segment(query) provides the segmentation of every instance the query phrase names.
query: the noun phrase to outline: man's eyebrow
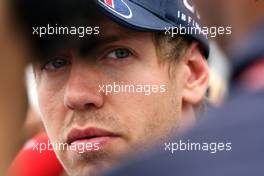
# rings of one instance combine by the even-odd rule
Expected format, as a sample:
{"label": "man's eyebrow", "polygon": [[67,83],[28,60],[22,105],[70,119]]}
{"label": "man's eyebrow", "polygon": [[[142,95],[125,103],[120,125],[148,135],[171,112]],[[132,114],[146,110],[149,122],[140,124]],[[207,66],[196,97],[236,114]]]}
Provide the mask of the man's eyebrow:
{"label": "man's eyebrow", "polygon": [[104,45],[106,45],[110,43],[113,43],[119,41],[128,39],[130,37],[127,35],[109,35],[111,36],[99,37],[93,38],[91,42],[88,42],[92,44],[92,46],[97,47]]}
{"label": "man's eyebrow", "polygon": [[104,37],[98,38],[98,44],[106,44],[122,40],[124,40],[130,37],[127,35],[108,35],[110,36],[106,36]]}
{"label": "man's eyebrow", "polygon": [[80,53],[86,55],[86,53],[90,52],[94,52],[95,51],[99,48],[105,45],[116,42],[128,39],[132,37],[130,35],[118,34],[116,35],[112,35],[100,37],[94,37],[87,40],[83,43],[82,44],[80,48]]}
{"label": "man's eyebrow", "polygon": [[[92,54],[98,51],[98,49],[105,45],[116,42],[124,40],[127,40],[133,37],[131,35],[123,34],[114,34],[114,35],[96,36],[92,36],[81,42],[77,46],[80,55],[83,56],[87,56],[87,54]],[[40,55],[42,56],[41,59],[38,60],[32,63],[35,65],[42,65],[46,62],[53,56],[61,51],[64,51],[64,45],[57,50],[52,51],[49,53],[44,54],[46,55]],[[66,51],[70,50],[71,47],[67,47]]]}

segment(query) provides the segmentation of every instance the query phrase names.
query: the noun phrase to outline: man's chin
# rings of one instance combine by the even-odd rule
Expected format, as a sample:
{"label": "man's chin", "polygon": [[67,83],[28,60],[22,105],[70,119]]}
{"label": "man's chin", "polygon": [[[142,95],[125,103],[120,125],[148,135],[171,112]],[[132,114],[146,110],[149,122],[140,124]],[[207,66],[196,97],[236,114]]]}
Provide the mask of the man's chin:
{"label": "man's chin", "polygon": [[102,163],[93,164],[84,166],[81,168],[75,169],[77,168],[73,168],[72,173],[70,170],[69,172],[69,176],[96,176],[98,175],[105,170],[110,168],[112,166],[111,164],[102,162]]}
{"label": "man's chin", "polygon": [[120,157],[115,157],[113,156],[117,156],[111,152],[104,150],[99,150],[101,151],[96,151],[79,153],[73,152],[75,153],[68,153],[66,160],[65,158],[62,160],[67,162],[63,162],[64,167],[68,172],[70,176],[93,176],[98,174],[98,171],[102,172],[102,171],[106,169],[110,169],[121,159],[117,159]]}

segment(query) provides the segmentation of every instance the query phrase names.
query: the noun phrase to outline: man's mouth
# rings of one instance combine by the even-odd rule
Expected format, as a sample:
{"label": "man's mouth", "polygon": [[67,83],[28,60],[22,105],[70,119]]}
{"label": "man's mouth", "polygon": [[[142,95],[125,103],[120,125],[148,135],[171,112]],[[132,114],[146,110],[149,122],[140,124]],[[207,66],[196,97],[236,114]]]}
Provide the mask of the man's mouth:
{"label": "man's mouth", "polygon": [[74,145],[78,146],[83,145],[85,145],[87,151],[89,146],[93,147],[92,148],[91,150],[96,150],[93,148],[97,148],[98,150],[104,145],[112,140],[118,138],[116,137],[120,137],[118,135],[103,129],[96,128],[92,128],[78,129],[74,128],[76,129],[71,130],[67,137],[67,143],[69,146]]}

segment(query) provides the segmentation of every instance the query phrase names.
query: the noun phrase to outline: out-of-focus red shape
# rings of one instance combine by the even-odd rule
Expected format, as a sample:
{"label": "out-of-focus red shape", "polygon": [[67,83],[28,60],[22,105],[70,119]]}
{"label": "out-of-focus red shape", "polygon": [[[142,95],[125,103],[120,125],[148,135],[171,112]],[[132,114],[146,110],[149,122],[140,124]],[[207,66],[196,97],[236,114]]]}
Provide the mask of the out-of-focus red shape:
{"label": "out-of-focus red shape", "polygon": [[56,157],[54,152],[55,151],[46,149],[40,153],[39,151],[33,150],[34,146],[33,144],[37,144],[44,143],[48,146],[48,142],[49,140],[48,136],[44,133],[43,133],[36,136],[32,139],[26,143],[26,144],[21,151],[20,151],[10,167],[8,173],[9,176],[58,176],[62,174],[63,173],[63,169],[60,163]]}
{"label": "out-of-focus red shape", "polygon": [[242,84],[248,91],[255,92],[259,91],[263,89],[264,89],[264,76],[263,78],[264,70],[264,58],[261,58],[263,59],[259,59],[256,63],[254,63],[246,69],[242,73],[239,79]]}

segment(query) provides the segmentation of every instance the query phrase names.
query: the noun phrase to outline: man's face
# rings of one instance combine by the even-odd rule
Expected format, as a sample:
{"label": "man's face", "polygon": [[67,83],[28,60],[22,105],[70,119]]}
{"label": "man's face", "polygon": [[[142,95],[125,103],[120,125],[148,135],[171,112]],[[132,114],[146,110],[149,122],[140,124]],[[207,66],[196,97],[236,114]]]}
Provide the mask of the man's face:
{"label": "man's face", "polygon": [[[79,55],[75,49],[56,53],[43,64],[35,64],[35,70],[40,107],[46,129],[52,143],[65,143],[70,146],[80,144],[90,144],[94,146],[93,150],[55,150],[58,157],[70,175],[79,175],[92,173],[99,167],[106,167],[116,161],[125,153],[133,152],[141,150],[156,142],[164,137],[174,129],[179,130],[182,126],[183,100],[182,92],[185,72],[180,61],[175,67],[174,78],[169,77],[169,64],[165,63],[160,63],[152,37],[150,33],[137,32],[126,29],[108,20],[104,20],[100,27],[100,35],[97,42],[89,48],[89,52],[84,57]],[[114,85],[156,85],[160,86],[165,85],[158,93],[150,93],[142,92],[139,87],[136,92],[127,92],[123,91],[107,94],[101,90],[103,85]]]}

